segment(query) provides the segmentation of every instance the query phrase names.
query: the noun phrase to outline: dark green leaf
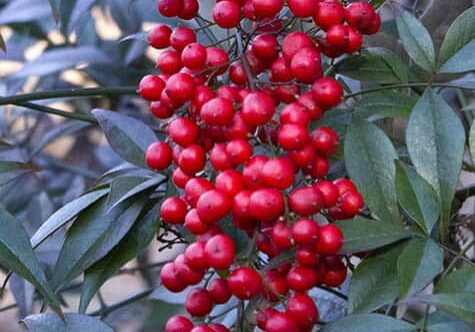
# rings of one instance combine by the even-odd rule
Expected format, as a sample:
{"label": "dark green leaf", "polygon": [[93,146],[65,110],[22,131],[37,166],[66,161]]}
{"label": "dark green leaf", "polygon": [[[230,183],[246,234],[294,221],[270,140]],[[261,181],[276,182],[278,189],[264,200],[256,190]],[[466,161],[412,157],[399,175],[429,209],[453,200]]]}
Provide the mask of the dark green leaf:
{"label": "dark green leaf", "polygon": [[[475,69],[475,64],[473,54],[473,47],[475,47],[475,43],[473,41],[475,38],[475,27],[473,23],[475,20],[475,7],[472,6],[460,15],[452,24],[449,28],[445,36],[440,50],[439,63],[442,72],[461,72]],[[473,44],[468,48],[472,50],[472,53],[467,53],[467,44]],[[464,54],[467,56],[461,56],[460,53]]]}
{"label": "dark green leaf", "polygon": [[440,214],[440,204],[437,194],[430,184],[413,169],[402,162],[396,162],[396,188],[399,202],[404,210],[421,228],[426,234],[430,234],[433,227],[436,224]]}
{"label": "dark green leaf", "polygon": [[380,220],[395,222],[400,222],[400,218],[397,204],[397,200],[394,181],[395,177],[395,167],[394,160],[397,159],[397,154],[391,142],[384,132],[375,125],[366,121],[358,120],[354,120],[348,129],[345,139],[344,150],[345,161],[348,172],[351,178],[355,183],[362,194],[366,203],[372,212],[376,214]]}
{"label": "dark green leaf", "polygon": [[0,161],[0,186],[6,185],[21,176],[31,172],[33,170],[31,166],[23,163],[6,161]]}
{"label": "dark green leaf", "polygon": [[378,248],[395,242],[410,237],[411,233],[403,228],[403,227],[396,224],[384,221],[376,221],[359,217],[349,221],[341,221],[336,223],[342,231],[344,235],[344,244],[341,253],[353,253],[362,252]]}
{"label": "dark green leaf", "polygon": [[23,23],[42,20],[48,21],[49,19],[51,22],[51,11],[47,3],[43,1],[31,0],[18,0],[14,1],[10,1],[4,6],[0,12],[0,25],[3,25],[15,23]]}
{"label": "dark green leaf", "polygon": [[48,313],[37,314],[26,317],[23,321],[29,332],[79,332],[83,331],[92,332],[113,332],[113,329],[98,319],[84,315],[70,313],[65,315],[64,321],[62,320],[56,315]]}
{"label": "dark green leaf", "polygon": [[393,332],[412,332],[415,330],[415,326],[405,322],[388,316],[377,314],[360,314],[358,315],[352,315],[348,316],[324,326],[320,331],[323,332]]}
{"label": "dark green leaf", "polygon": [[119,243],[112,251],[99,261],[86,270],[83,283],[79,311],[85,312],[92,298],[102,285],[106,281],[120,269],[124,264],[137,256],[140,252],[144,250],[153,239],[154,235],[157,231],[159,213],[160,205],[157,205],[141,218],[139,217],[137,221],[130,231]]}
{"label": "dark green leaf", "polygon": [[19,221],[8,212],[0,207],[0,261],[1,265],[23,277],[34,285],[48,301],[54,310],[60,313],[61,311],[55,296],[41,268],[30,244],[28,236],[26,232]]}
{"label": "dark green leaf", "polygon": [[116,204],[122,197],[139,185],[147,181],[149,178],[142,176],[136,176],[130,175],[132,176],[127,176],[114,178],[110,184],[110,193],[108,197],[108,210],[110,210],[112,206]]}
{"label": "dark green leaf", "polygon": [[107,209],[106,199],[104,198],[82,212],[69,230],[55,267],[52,284],[55,289],[78,275],[93,264],[102,258],[123,239],[135,222],[141,211],[144,205],[144,197],[134,199],[133,202],[126,201],[108,213],[106,213]]}
{"label": "dark green leaf", "polygon": [[143,328],[140,330],[143,332],[150,332],[165,331],[165,325],[169,317],[180,313],[183,309],[183,305],[171,304],[156,300],[154,300],[149,302],[149,311],[145,320]]}
{"label": "dark green leaf", "polygon": [[430,35],[424,25],[411,14],[407,12],[402,12],[400,16],[396,20],[398,30],[400,37],[405,49],[414,62],[427,71],[434,71],[435,67],[435,53],[433,43]]}
{"label": "dark green leaf", "polygon": [[475,293],[467,292],[462,293],[449,293],[451,294],[443,293],[437,294],[430,296],[426,296],[420,298],[424,301],[430,303],[447,312],[470,324],[475,324]]}
{"label": "dark green leaf", "polygon": [[144,159],[145,159],[145,153],[148,147],[157,140],[157,139],[153,131],[145,124],[135,119],[123,115],[108,111],[95,109],[93,112],[106,136],[109,143],[116,153],[120,155],[125,160],[141,167],[146,167]]}
{"label": "dark green leaf", "polygon": [[458,118],[444,100],[432,90],[428,89],[417,103],[410,117],[406,134],[406,140],[409,154],[417,172],[429,182],[439,195],[441,206],[441,233],[445,236],[450,218],[452,200],[454,196],[461,169],[465,140],[464,129]]}
{"label": "dark green leaf", "polygon": [[333,129],[337,132],[340,137],[344,137],[348,127],[351,122],[352,116],[348,109],[331,109],[324,114],[326,115],[316,122],[312,123],[312,129],[313,129],[319,126],[327,126]]}
{"label": "dark green leaf", "polygon": [[86,194],[67,204],[58,210],[48,218],[34,234],[31,239],[31,244],[34,249],[50,236],[54,234],[58,230],[75,217],[82,211],[104,196],[109,192],[109,189],[101,189]]}
{"label": "dark green leaf", "polygon": [[401,287],[401,296],[411,295],[418,292],[431,283],[437,274],[442,270],[443,264],[443,253],[436,243],[431,239],[414,238],[409,243],[404,250],[398,260],[398,271]]}
{"label": "dark green leaf", "polygon": [[452,316],[441,311],[438,311],[431,314],[427,317],[427,322],[424,322],[424,318],[416,324],[421,328],[425,325],[428,332],[473,332],[472,328],[461,321]]}
{"label": "dark green leaf", "polygon": [[110,200],[109,202],[109,206],[108,211],[112,210],[114,208],[118,205],[126,200],[143,192],[151,189],[155,189],[158,185],[164,181],[166,181],[167,180],[162,177],[158,176],[155,177],[147,180],[133,187],[116,200]]}
{"label": "dark green leaf", "polygon": [[382,117],[408,117],[417,101],[403,93],[389,91],[391,92],[379,92],[363,95],[362,98],[357,101],[354,107],[357,115],[363,118],[373,117],[374,119],[378,119]]}
{"label": "dark green leaf", "polygon": [[399,281],[397,275],[397,259],[405,245],[400,245],[385,251],[379,252],[374,255],[365,258],[357,267],[353,273],[350,282],[348,298],[348,310],[349,314],[364,313],[370,313],[393,301],[399,295]]}
{"label": "dark green leaf", "polygon": [[475,267],[471,266],[467,266],[452,272],[446,276],[437,284],[436,291],[438,293],[454,293],[458,292],[461,293],[466,292],[470,292],[475,293]]}
{"label": "dark green leaf", "polygon": [[66,47],[58,48],[46,51],[40,55],[40,56],[24,65],[21,70],[14,74],[12,77],[16,79],[22,78],[26,78],[30,76],[43,76],[67,69],[73,67],[81,62],[85,62],[97,64],[103,64],[110,63],[110,57],[108,56],[101,50],[91,46],[82,46],[78,47]]}

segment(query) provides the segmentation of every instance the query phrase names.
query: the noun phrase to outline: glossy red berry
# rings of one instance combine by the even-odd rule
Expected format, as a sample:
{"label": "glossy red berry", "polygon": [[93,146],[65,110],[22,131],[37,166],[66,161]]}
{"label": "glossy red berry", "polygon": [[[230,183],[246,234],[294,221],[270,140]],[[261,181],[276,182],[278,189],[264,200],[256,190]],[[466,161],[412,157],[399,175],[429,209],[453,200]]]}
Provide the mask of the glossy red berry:
{"label": "glossy red berry", "polygon": [[171,98],[176,105],[181,105],[188,101],[192,99],[195,91],[195,81],[189,74],[179,73],[171,76],[168,80],[166,84],[166,90],[167,95]]}
{"label": "glossy red berry", "polygon": [[179,18],[185,20],[190,20],[196,17],[199,11],[199,4],[198,0],[182,0],[183,5],[181,11],[178,15]]}
{"label": "glossy red berry", "polygon": [[333,182],[337,188],[338,192],[338,194],[340,197],[344,195],[345,193],[350,192],[357,192],[357,188],[356,187],[351,180],[350,180],[346,178],[340,178],[342,179],[338,179]]}
{"label": "glossy red berry", "polygon": [[186,204],[181,198],[175,197],[169,197],[162,203],[160,213],[161,218],[163,222],[171,224],[183,224],[187,210]]}
{"label": "glossy red berry", "polygon": [[267,61],[271,61],[278,57],[279,44],[276,37],[271,34],[260,34],[253,39],[252,44],[252,51],[257,58]]}
{"label": "glossy red berry", "polygon": [[363,207],[364,202],[362,197],[361,194],[355,191],[349,191],[351,192],[346,192],[340,199],[341,205],[341,209],[345,215],[349,216],[347,217],[352,217],[359,213]]}
{"label": "glossy red berry", "polygon": [[287,3],[292,13],[297,17],[307,17],[312,16],[315,12],[318,1],[319,0],[287,0]]}
{"label": "glossy red berry", "polygon": [[188,285],[184,281],[180,279],[174,262],[169,262],[164,265],[160,271],[160,280],[162,285],[167,289],[172,292],[180,292],[184,290]]}
{"label": "glossy red berry", "polygon": [[229,75],[231,82],[232,82],[237,85],[245,85],[248,83],[248,79],[245,70],[244,66],[241,61],[237,61],[232,63],[229,69]]}
{"label": "glossy red berry", "polygon": [[227,327],[222,324],[218,323],[213,323],[215,324],[210,324],[209,327],[215,332],[230,332],[230,331]]}
{"label": "glossy red berry", "polygon": [[177,315],[172,317],[167,321],[167,322],[165,326],[165,332],[189,332],[191,331],[193,327],[193,323],[186,317],[181,315]]}
{"label": "glossy red berry", "polygon": [[202,45],[198,43],[191,43],[186,46],[183,50],[181,54],[181,60],[184,66],[190,69],[196,70],[200,70],[204,68],[206,61],[207,55],[206,48]]}
{"label": "glossy red berry", "polygon": [[192,144],[182,150],[179,156],[178,162],[178,166],[182,169],[184,173],[190,176],[193,176],[204,168],[206,160],[206,155],[204,150],[202,146],[197,144]]}
{"label": "glossy red berry", "polygon": [[236,27],[240,23],[241,17],[241,9],[238,3],[233,1],[225,0],[224,1],[220,1],[216,3],[213,9],[212,15],[215,23],[222,28],[228,29]]}
{"label": "glossy red berry", "polygon": [[[279,82],[287,82],[293,79],[292,70],[291,72],[290,66],[283,57],[278,57],[272,64],[270,70],[270,78],[272,81]],[[288,48],[290,47],[289,45]]]}
{"label": "glossy red berry", "polygon": [[294,242],[292,236],[291,228],[285,223],[285,222],[281,221],[275,224],[272,228],[272,241],[279,247],[285,249],[289,249],[293,246]]}
{"label": "glossy red berry", "polygon": [[256,316],[257,325],[261,330],[265,330],[267,321],[271,318],[273,314],[278,313],[278,312],[275,308],[271,307],[268,307],[258,312]]}
{"label": "glossy red berry", "polygon": [[283,275],[275,270],[268,270],[264,272],[263,282],[264,286],[264,294],[267,299],[272,302],[276,302],[280,299],[286,296],[289,290],[289,289],[285,275]]}
{"label": "glossy red berry", "polygon": [[247,140],[243,139],[235,139],[230,141],[226,145],[226,151],[230,158],[232,164],[235,166],[242,164],[246,162],[251,158],[252,152],[252,147]]}
{"label": "glossy red berry", "polygon": [[229,268],[232,264],[234,260],[235,254],[235,248],[234,241],[229,236],[222,234],[214,236],[208,240],[205,246],[205,251],[207,258],[209,266],[217,270],[225,270]]}
{"label": "glossy red berry", "polygon": [[302,216],[310,216],[320,212],[323,206],[323,198],[320,192],[316,191],[313,187],[301,187],[295,189],[290,193],[289,198],[289,206],[290,210]]}
{"label": "glossy red berry", "polygon": [[200,112],[200,117],[206,124],[216,126],[226,126],[230,124],[232,120],[234,113],[233,105],[231,101],[225,98],[217,97],[210,100],[203,105]]}
{"label": "glossy red berry", "polygon": [[150,101],[156,101],[160,100],[162,92],[165,87],[165,83],[159,76],[155,75],[148,75],[143,77],[139,84],[138,92],[143,99]]}
{"label": "glossy red berry", "polygon": [[243,179],[241,173],[233,169],[228,169],[218,174],[215,180],[215,188],[220,191],[226,194],[230,197],[233,197],[243,189],[244,185]]}
{"label": "glossy red berry", "polygon": [[192,290],[187,296],[185,300],[185,308],[192,316],[196,316],[200,317],[205,316],[211,311],[213,307],[213,303],[212,298],[208,291],[202,288],[196,288]]}
{"label": "glossy red berry", "polygon": [[311,244],[317,242],[319,235],[319,227],[315,220],[309,219],[302,219],[295,223],[292,227],[292,235],[294,240],[296,244],[303,245]]}
{"label": "glossy red berry", "polygon": [[188,146],[196,142],[198,138],[200,132],[199,128],[196,123],[196,122],[188,118],[177,118],[170,122],[168,129],[168,133],[171,139],[176,143],[184,147]]}
{"label": "glossy red berry", "polygon": [[169,50],[162,53],[161,53],[157,60],[156,67],[164,74],[173,74],[177,73],[182,69],[183,65],[181,61],[181,58],[179,53],[173,50]]}
{"label": "glossy red berry", "polygon": [[323,254],[328,255],[333,255],[337,253],[341,249],[343,242],[343,234],[340,229],[336,226],[332,224],[328,224],[320,227],[318,235],[318,240],[315,247],[316,251]]}
{"label": "glossy red berry", "polygon": [[190,331],[193,332],[216,332],[215,330],[208,326],[204,325],[200,325],[195,327]]}
{"label": "glossy red berry", "polygon": [[252,4],[253,6],[254,12],[257,16],[258,17],[263,18],[268,17],[272,17],[278,14],[282,8],[283,6],[283,1],[281,0],[252,0]]}
{"label": "glossy red berry", "polygon": [[260,177],[263,183],[268,186],[278,189],[285,189],[292,185],[294,178],[294,170],[290,159],[283,157],[278,158],[273,158],[266,161],[262,168],[260,172]]}
{"label": "glossy red berry", "polygon": [[275,189],[263,188],[264,189],[259,189],[253,192],[250,198],[250,207],[251,215],[256,219],[262,221],[271,221],[276,219],[283,214],[285,206],[284,205],[284,198],[281,192]]}
{"label": "glossy red berry", "polygon": [[379,25],[376,30],[373,25],[379,16],[377,14],[373,7],[367,2],[360,1],[352,3],[346,7],[345,12],[345,18],[348,24],[356,28],[362,32],[368,34],[376,32],[379,28]]}
{"label": "glossy red berry", "polygon": [[306,34],[302,32],[297,31],[288,34],[284,39],[282,45],[282,50],[283,56],[286,62],[290,64],[293,57],[296,53],[305,48],[313,48],[314,44],[311,38]]}
{"label": "glossy red berry", "polygon": [[246,96],[243,102],[241,114],[244,121],[252,126],[258,126],[263,125],[270,121],[275,112],[276,106],[274,99],[268,95],[262,92],[253,92]]}
{"label": "glossy red berry", "polygon": [[318,78],[322,77],[323,74],[321,64],[321,60],[320,53],[313,47],[309,48],[304,48],[298,51],[292,58],[290,64],[290,68],[293,76],[300,82],[307,84],[311,84]]}
{"label": "glossy red berry", "polygon": [[332,26],[342,23],[345,17],[345,12],[344,8],[339,1],[333,0],[323,1],[318,3],[313,17],[316,24],[317,25],[324,30],[328,29]]}
{"label": "glossy red berry", "polygon": [[291,268],[287,275],[287,281],[289,288],[297,292],[304,292],[309,290],[315,286],[317,282],[318,276],[316,270],[312,268],[301,266],[296,266]]}
{"label": "glossy red berry", "polygon": [[185,259],[186,264],[192,268],[198,270],[203,270],[208,268],[209,266],[208,258],[205,252],[205,242],[192,242],[186,249],[184,253]]}
{"label": "glossy red berry", "polygon": [[313,299],[309,296],[305,294],[295,294],[291,297],[290,297],[287,303],[287,312],[302,330],[309,330],[318,322],[319,316],[318,310]]}
{"label": "glossy red berry", "polygon": [[278,133],[278,142],[281,147],[286,150],[295,150],[301,148],[307,142],[308,138],[308,132],[306,127],[301,125],[295,124],[284,124],[279,128]]}
{"label": "glossy red berry", "polygon": [[303,266],[310,267],[316,267],[319,262],[319,258],[320,258],[318,254],[316,254],[312,247],[313,246],[301,246],[296,252],[296,259],[299,264]]}
{"label": "glossy red berry", "polygon": [[185,218],[184,225],[192,234],[194,234],[198,235],[206,233],[209,229],[209,225],[203,222],[199,216],[196,209],[194,208],[190,210],[186,214]]}
{"label": "glossy red berry", "polygon": [[211,72],[217,75],[221,75],[228,69],[229,57],[227,53],[223,50],[217,47],[207,47],[207,58],[206,65],[210,68]]}
{"label": "glossy red berry", "polygon": [[173,31],[170,37],[170,43],[172,47],[176,50],[180,52],[188,45],[192,43],[196,42],[196,36],[195,32],[191,29],[186,27],[179,27],[174,30]]}
{"label": "glossy red berry", "polygon": [[232,295],[229,289],[228,283],[226,279],[220,278],[216,278],[218,279],[214,279],[209,283],[208,288],[208,290],[215,304],[223,304],[228,302]]}
{"label": "glossy red berry", "polygon": [[321,194],[323,201],[323,206],[327,208],[329,208],[335,206],[337,202],[339,196],[338,191],[338,189],[334,183],[330,181],[326,180],[321,180],[314,184],[314,189],[319,191]]}
{"label": "glossy red berry", "polygon": [[162,15],[166,17],[171,17],[178,16],[181,12],[183,9],[183,4],[182,0],[159,0],[158,3],[158,9],[161,15]]}
{"label": "glossy red berry", "polygon": [[204,270],[194,270],[186,263],[184,255],[182,253],[176,257],[175,262],[176,269],[177,273],[179,279],[183,280],[187,285],[195,285],[202,281],[204,274]]}
{"label": "glossy red berry", "polygon": [[337,133],[332,129],[330,127],[326,127],[322,126],[314,129],[310,135],[310,140],[315,150],[319,155],[328,157],[335,153],[337,147],[339,142],[339,137]]}
{"label": "glossy red berry", "polygon": [[256,270],[249,267],[239,267],[233,270],[228,278],[228,285],[230,290],[232,294],[241,300],[248,300],[252,298],[260,293],[262,289],[262,281],[261,277]]}
{"label": "glossy red berry", "polygon": [[325,110],[335,107],[340,104],[343,94],[343,90],[341,86],[335,79],[326,77],[319,79],[313,84],[312,89],[312,95],[318,106]]}
{"label": "glossy red berry", "polygon": [[170,46],[170,36],[172,32],[172,31],[168,25],[164,24],[159,24],[155,26],[149,31],[149,32],[147,36],[149,44],[153,47],[157,49],[162,49],[166,48]]}
{"label": "glossy red berry", "polygon": [[162,142],[156,142],[149,146],[147,150],[145,155],[145,159],[147,166],[155,170],[160,171],[166,169],[171,164],[172,160],[172,150],[169,144]]}
{"label": "glossy red berry", "polygon": [[293,318],[287,313],[275,312],[269,318],[266,323],[265,328],[265,332],[300,332],[298,325],[294,322]]}

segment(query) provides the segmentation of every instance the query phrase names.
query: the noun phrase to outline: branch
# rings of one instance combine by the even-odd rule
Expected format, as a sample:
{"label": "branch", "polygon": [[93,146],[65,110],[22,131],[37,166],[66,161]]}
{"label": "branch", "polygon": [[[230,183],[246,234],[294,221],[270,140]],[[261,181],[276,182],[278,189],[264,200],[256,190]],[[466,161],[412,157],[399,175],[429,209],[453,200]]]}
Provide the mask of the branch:
{"label": "branch", "polygon": [[41,105],[36,104],[28,102],[16,102],[11,104],[30,109],[44,113],[56,115],[71,119],[76,120],[87,122],[94,124],[98,123],[95,118],[87,114],[83,113],[76,113],[63,111],[58,109],[47,106]]}
{"label": "branch", "polygon": [[136,302],[140,301],[148,297],[155,289],[155,286],[124,300],[103,309],[95,311],[96,312],[91,313],[92,316],[100,316],[101,318],[105,318],[113,312],[124,307]]}

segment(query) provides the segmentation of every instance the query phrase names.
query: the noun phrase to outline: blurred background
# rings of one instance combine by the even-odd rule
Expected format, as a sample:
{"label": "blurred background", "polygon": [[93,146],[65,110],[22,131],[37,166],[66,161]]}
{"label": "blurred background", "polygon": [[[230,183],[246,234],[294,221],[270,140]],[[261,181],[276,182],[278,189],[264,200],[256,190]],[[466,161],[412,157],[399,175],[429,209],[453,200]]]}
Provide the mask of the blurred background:
{"label": "blurred background", "polygon": [[[0,96],[83,87],[125,87],[132,91],[142,76],[153,71],[157,51],[147,47],[146,32],[157,22],[167,22],[172,25],[183,24],[199,26],[194,20],[186,23],[159,17],[155,0],[79,0],[74,1],[36,0],[0,0],[0,45],[4,50],[0,50]],[[31,106],[19,102],[14,105],[0,105],[0,203],[21,220],[30,236],[52,212],[77,197],[103,173],[120,164],[121,160],[108,146],[101,132],[94,125],[32,110]],[[436,47],[439,47],[446,30],[455,17],[473,4],[471,0],[392,0],[382,9],[384,32],[368,39],[366,44],[391,49],[404,57],[394,25],[392,11],[394,7],[408,9],[416,13],[432,34]],[[131,296],[138,294],[156,284],[158,270],[154,264],[165,261],[170,252],[159,252],[157,243],[122,270],[120,274],[106,283],[90,307],[91,313],[105,305],[114,305]],[[163,322],[170,314],[179,310],[179,306],[161,302],[159,293],[154,300],[140,301],[112,312],[104,319],[118,331],[163,331]],[[47,106],[67,112],[86,113],[95,108],[109,109],[138,118],[147,123],[153,123],[147,104],[135,96],[113,94],[98,98],[59,98],[35,102],[35,107]],[[0,332],[24,331],[17,321],[31,312],[39,310],[32,287],[21,279],[13,277],[0,301]],[[42,245],[37,256],[46,265],[56,259],[61,243],[60,235]],[[471,114],[475,109],[474,98],[461,92],[446,97],[455,105]],[[460,235],[462,240],[473,235],[473,201],[467,200],[460,213],[467,214],[467,232]],[[72,288],[65,293],[63,305],[77,311],[80,287]],[[396,139],[405,124],[392,121],[386,125]],[[202,15],[208,18],[213,0],[200,1]],[[462,187],[475,184],[472,173],[464,173],[461,182]],[[208,45],[206,31],[200,31],[200,36]],[[0,272],[0,282],[5,279],[6,271]],[[465,79],[474,80],[469,74]]]}

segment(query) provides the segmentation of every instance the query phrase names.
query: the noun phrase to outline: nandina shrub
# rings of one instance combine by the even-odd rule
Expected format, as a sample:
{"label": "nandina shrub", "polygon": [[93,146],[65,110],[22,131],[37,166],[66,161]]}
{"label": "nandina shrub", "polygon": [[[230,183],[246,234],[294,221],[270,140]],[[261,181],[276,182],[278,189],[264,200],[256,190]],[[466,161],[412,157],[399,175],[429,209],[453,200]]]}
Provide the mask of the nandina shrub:
{"label": "nandina shrub", "polygon": [[[123,115],[96,109],[88,121],[99,124],[111,147],[128,163],[106,173],[86,192],[51,215],[29,239],[9,212],[2,210],[1,264],[34,284],[41,297],[56,314],[35,314],[23,320],[30,331],[45,331],[51,324],[66,325],[73,331],[92,325],[98,331],[111,331],[107,325],[91,316],[105,314],[146,297],[182,305],[176,314],[167,314],[160,330],[170,332],[264,331],[268,332],[347,331],[469,331],[475,322],[474,266],[467,254],[474,242],[452,249],[464,225],[458,222],[455,214],[470,190],[456,190],[466,145],[465,127],[442,96],[442,89],[456,89],[461,93],[474,88],[462,79],[475,65],[467,58],[473,49],[475,11],[471,8],[462,13],[451,25],[437,55],[431,38],[423,24],[404,8],[396,12],[397,34],[410,60],[409,64],[389,50],[364,46],[366,36],[381,34],[380,1],[255,0],[211,2],[191,0],[158,0],[158,16],[180,20],[178,24],[159,23],[147,33],[147,42],[158,51],[156,69],[144,75],[136,91],[147,104],[154,119],[150,125]],[[174,257],[152,266],[161,268],[150,290],[87,315],[89,304],[102,285],[129,261],[145,250],[154,239]],[[68,230],[51,274],[46,277],[32,250],[68,224]],[[79,314],[64,314],[58,294],[82,274]],[[405,118],[405,140],[391,139],[381,118]],[[13,231],[18,237],[6,236]]]}

